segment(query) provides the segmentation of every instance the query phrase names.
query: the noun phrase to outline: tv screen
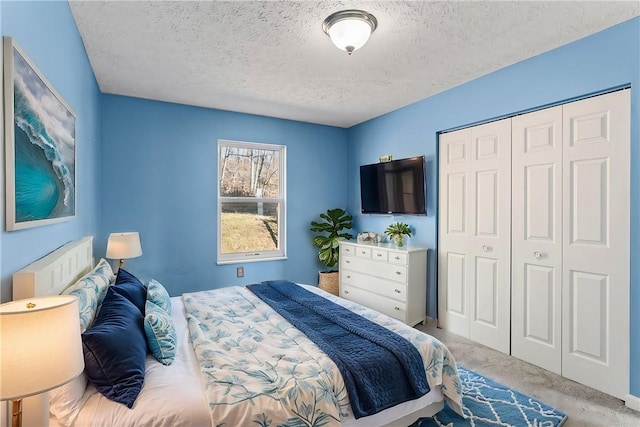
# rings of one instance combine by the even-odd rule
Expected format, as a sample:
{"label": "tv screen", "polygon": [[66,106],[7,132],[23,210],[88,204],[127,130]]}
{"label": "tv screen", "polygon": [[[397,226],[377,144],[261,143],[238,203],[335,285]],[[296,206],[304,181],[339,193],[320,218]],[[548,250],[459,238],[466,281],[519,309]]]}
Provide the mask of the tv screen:
{"label": "tv screen", "polygon": [[410,158],[360,166],[361,201],[362,213],[373,214],[426,214],[425,201],[425,187],[424,156]]}

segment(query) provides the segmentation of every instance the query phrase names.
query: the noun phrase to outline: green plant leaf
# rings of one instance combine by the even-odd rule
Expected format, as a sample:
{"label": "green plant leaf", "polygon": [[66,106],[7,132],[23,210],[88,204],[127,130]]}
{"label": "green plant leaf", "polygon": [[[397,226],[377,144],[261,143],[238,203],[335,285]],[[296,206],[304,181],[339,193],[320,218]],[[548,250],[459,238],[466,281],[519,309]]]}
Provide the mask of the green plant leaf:
{"label": "green plant leaf", "polygon": [[396,236],[403,235],[411,236],[412,234],[411,230],[408,224],[401,222],[395,222],[388,226],[385,231],[385,234],[392,238]]}
{"label": "green plant leaf", "polygon": [[318,257],[321,263],[329,268],[333,267],[338,263],[339,255],[339,239],[351,239],[353,236],[349,233],[341,232],[352,228],[352,216],[340,208],[326,210],[326,213],[320,213],[320,217],[322,221],[311,221],[311,231],[321,234],[315,236],[313,240],[313,245],[319,248]]}

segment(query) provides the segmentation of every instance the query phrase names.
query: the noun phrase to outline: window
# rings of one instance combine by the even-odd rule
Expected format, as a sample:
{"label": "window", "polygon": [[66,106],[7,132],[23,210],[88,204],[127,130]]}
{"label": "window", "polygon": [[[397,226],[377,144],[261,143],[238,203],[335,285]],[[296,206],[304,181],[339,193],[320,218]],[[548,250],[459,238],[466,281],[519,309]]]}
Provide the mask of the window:
{"label": "window", "polygon": [[281,259],[286,257],[285,238],[285,147],[278,145],[218,140],[218,263],[242,262],[271,259]]}

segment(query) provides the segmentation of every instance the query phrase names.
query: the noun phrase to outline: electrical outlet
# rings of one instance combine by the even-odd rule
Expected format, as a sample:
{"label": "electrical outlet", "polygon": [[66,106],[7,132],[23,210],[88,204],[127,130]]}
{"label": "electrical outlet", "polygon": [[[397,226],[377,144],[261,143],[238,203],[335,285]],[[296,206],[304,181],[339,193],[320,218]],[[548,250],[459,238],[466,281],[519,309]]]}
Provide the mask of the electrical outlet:
{"label": "electrical outlet", "polygon": [[237,267],[237,278],[241,278],[244,277],[244,267]]}

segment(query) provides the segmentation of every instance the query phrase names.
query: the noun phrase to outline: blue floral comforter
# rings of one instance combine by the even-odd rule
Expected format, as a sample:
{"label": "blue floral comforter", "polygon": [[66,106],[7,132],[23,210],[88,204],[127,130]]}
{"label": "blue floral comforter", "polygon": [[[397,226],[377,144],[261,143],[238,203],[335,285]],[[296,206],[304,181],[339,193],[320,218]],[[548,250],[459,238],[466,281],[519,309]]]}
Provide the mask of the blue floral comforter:
{"label": "blue floral comforter", "polygon": [[[266,427],[285,426],[338,426],[342,420],[353,416],[344,382],[336,365],[317,346],[270,307],[244,287],[230,287],[183,295],[190,335],[200,366],[213,426],[225,426],[254,425]],[[422,355],[425,371],[430,388],[441,387],[451,407],[460,412],[461,402],[461,387],[454,360],[447,348],[434,338],[388,317],[351,302],[337,298],[311,286],[305,287],[397,333],[412,342]]]}

